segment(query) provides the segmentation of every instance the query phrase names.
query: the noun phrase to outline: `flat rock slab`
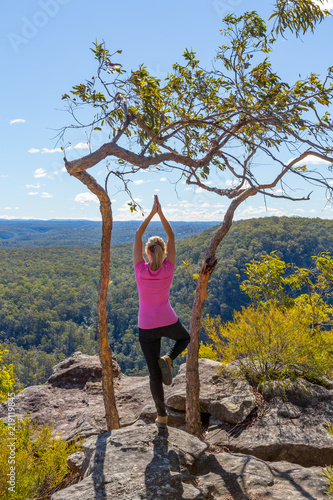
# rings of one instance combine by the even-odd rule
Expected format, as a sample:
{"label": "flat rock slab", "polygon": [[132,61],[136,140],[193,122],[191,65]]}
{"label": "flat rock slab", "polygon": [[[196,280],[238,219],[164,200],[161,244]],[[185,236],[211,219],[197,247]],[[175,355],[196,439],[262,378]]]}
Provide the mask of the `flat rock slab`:
{"label": "flat rock slab", "polygon": [[295,500],[316,500],[329,498],[325,493],[327,485],[326,481],[323,477],[321,467],[306,468],[285,462],[274,462],[268,463],[252,456],[230,453],[219,453],[215,455],[203,455],[196,463],[193,469],[197,472],[198,486],[205,495],[212,495],[206,498],[243,500],[248,499]]}
{"label": "flat rock slab", "polygon": [[209,454],[206,443],[178,429],[172,428],[158,431],[155,425],[139,422],[131,426],[84,439],[82,452],[71,455],[68,460],[69,465],[80,472],[83,478],[80,482],[53,494],[50,500],[108,500],[218,500],[223,499],[242,500],[259,499],[282,500],[319,500],[329,498],[324,494],[327,486],[320,467],[306,468],[285,462],[268,463],[253,456],[231,453],[223,453]]}
{"label": "flat rock slab", "polygon": [[226,447],[231,451],[253,455],[264,460],[273,461],[286,461],[302,465],[306,467],[333,465],[333,438],[326,430],[327,422],[333,422],[333,405],[331,400],[324,400],[303,408],[281,401],[272,402],[267,412],[262,418],[258,418],[248,426],[234,426],[224,423],[209,428],[206,438],[212,444]]}
{"label": "flat rock slab", "polygon": [[69,463],[76,463],[84,476],[82,481],[52,495],[51,500],[89,500],[93,499],[132,500],[176,500],[180,499],[197,500],[206,498],[200,489],[195,486],[188,470],[209,446],[197,438],[177,429],[173,428],[158,430],[154,424],[146,425],[140,422],[131,426],[87,438],[83,444],[84,459],[77,456],[69,457]]}

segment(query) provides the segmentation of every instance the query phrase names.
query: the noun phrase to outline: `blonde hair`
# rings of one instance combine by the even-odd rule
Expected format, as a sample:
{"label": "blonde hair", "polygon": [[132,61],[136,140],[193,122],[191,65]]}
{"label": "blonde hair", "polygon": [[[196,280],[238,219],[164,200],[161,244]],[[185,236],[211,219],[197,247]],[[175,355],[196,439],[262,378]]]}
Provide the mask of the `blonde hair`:
{"label": "blonde hair", "polygon": [[145,246],[145,251],[148,256],[148,249],[151,257],[150,264],[150,268],[155,271],[162,265],[165,247],[165,243],[161,237],[154,236],[149,238]]}

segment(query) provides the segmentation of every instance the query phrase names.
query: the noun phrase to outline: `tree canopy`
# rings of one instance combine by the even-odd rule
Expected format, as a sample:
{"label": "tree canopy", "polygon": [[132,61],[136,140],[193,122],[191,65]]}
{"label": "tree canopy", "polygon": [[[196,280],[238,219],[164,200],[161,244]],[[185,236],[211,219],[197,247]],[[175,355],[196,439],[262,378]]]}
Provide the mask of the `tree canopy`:
{"label": "tree canopy", "polygon": [[[156,166],[179,171],[180,179],[185,177],[187,184],[195,184],[206,190],[233,199],[251,187],[251,196],[259,192],[268,196],[294,199],[307,199],[309,195],[294,198],[284,189],[283,176],[290,173],[327,188],[329,198],[333,192],[328,180],[333,159],[332,128],[329,107],[333,92],[331,67],[321,79],[317,73],[293,82],[284,81],[272,67],[269,56],[273,50],[279,34],[284,34],[287,28],[298,35],[308,29],[314,30],[315,24],[322,21],[328,13],[311,1],[294,2],[278,1],[271,17],[270,28],[256,11],[247,12],[238,17],[231,13],[223,19],[221,32],[222,40],[210,69],[203,68],[193,49],[186,49],[183,54],[183,64],[176,63],[164,81],[151,74],[144,65],[129,73],[114,58],[121,50],[110,53],[103,43],[95,42],[91,50],[97,62],[97,74],[87,81],[74,86],[70,92],[62,95],[76,121],[72,127],[90,128],[91,134],[107,133],[108,141],[99,149],[80,159],[66,162],[69,173],[86,170],[109,156],[115,158],[115,164],[108,167],[109,174],[122,178],[127,190],[127,175]],[[213,186],[208,181],[211,174],[227,171],[237,182],[231,187],[219,186],[214,176]],[[262,163],[270,164],[268,181],[258,178],[252,164],[259,154]],[[83,106],[92,110],[93,116],[89,123],[78,122],[77,110]],[[310,168],[307,163],[308,156],[328,161],[320,170]],[[282,152],[287,150],[292,154],[292,161],[284,162]],[[273,190],[281,182],[282,195]],[[60,137],[69,129],[65,127]]]}

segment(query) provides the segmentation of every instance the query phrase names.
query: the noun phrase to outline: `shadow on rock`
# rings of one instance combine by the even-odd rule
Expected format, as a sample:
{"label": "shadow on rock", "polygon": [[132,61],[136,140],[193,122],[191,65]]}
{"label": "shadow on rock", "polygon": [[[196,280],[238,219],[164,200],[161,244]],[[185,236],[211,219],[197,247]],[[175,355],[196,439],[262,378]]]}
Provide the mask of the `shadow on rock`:
{"label": "shadow on rock", "polygon": [[182,474],[178,455],[175,451],[169,449],[168,437],[169,435],[168,429],[159,429],[153,441],[153,458],[146,468],[145,473],[146,496],[147,500],[176,500],[183,498]]}
{"label": "shadow on rock", "polygon": [[94,495],[95,500],[104,500],[107,498],[106,487],[105,489],[106,480],[104,472],[104,465],[106,453],[107,443],[107,439],[111,436],[111,432],[107,432],[97,436],[96,443],[96,451],[94,455],[93,464],[93,468],[92,477],[95,496]]}

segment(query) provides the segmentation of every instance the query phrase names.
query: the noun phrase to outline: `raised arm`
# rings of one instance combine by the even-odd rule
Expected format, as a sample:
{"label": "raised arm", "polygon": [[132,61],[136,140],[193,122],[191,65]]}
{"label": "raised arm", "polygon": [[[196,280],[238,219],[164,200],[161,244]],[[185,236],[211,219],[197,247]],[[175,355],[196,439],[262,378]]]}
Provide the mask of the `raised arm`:
{"label": "raised arm", "polygon": [[165,217],[162,211],[162,209],[159,201],[157,195],[156,198],[158,203],[157,210],[158,214],[162,223],[164,229],[167,235],[166,252],[166,256],[174,265],[176,261],[176,255],[175,240],[174,233],[170,224]]}
{"label": "raised arm", "polygon": [[157,196],[155,195],[153,208],[150,213],[147,217],[142,223],[137,230],[135,236],[133,251],[133,262],[134,266],[143,259],[143,246],[142,237],[149,223],[154,216],[157,212],[158,207],[158,203]]}

